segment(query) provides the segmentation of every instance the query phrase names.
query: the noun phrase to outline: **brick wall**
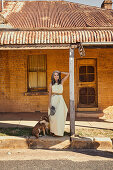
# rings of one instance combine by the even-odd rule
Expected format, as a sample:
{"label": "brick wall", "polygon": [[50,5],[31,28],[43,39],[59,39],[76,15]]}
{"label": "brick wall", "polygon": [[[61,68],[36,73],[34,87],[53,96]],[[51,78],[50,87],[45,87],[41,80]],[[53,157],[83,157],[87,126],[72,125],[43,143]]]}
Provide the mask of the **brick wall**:
{"label": "brick wall", "polygon": [[[47,111],[48,105],[48,95],[28,96],[24,94],[27,90],[27,59],[28,55],[35,54],[47,54],[47,86],[49,86],[51,79],[51,75],[54,70],[68,71],[68,51],[66,50],[21,50],[15,51],[11,50],[9,51],[0,51],[0,112],[26,112],[43,111]],[[65,93],[64,94],[64,96],[68,105],[69,96],[68,89],[68,80],[65,84],[64,89]],[[62,64],[63,62],[63,66],[62,68]]]}
{"label": "brick wall", "polygon": [[[68,64],[69,56],[69,50],[14,50],[7,51],[3,50],[5,51],[0,51],[0,112],[26,112],[43,111],[47,111],[48,101],[48,95],[28,96],[24,94],[27,90],[27,59],[28,55],[33,54],[47,54],[47,87],[49,86],[51,79],[51,75],[54,70],[66,71],[68,72],[69,67],[68,69],[69,62]],[[86,54],[85,58],[97,58],[97,65],[98,87],[98,103],[99,109],[103,109],[111,105],[113,105],[113,73],[113,49],[85,49]],[[69,108],[69,80],[67,80],[64,85],[64,91],[63,95],[67,105],[68,105]],[[75,104],[77,108],[77,91],[76,70],[76,58],[79,58],[78,50],[75,50]]]}
{"label": "brick wall", "polygon": [[98,100],[99,108],[101,109],[105,108],[109,106],[113,106],[113,49],[101,49],[103,50],[99,50],[98,57],[98,97],[99,95]]}

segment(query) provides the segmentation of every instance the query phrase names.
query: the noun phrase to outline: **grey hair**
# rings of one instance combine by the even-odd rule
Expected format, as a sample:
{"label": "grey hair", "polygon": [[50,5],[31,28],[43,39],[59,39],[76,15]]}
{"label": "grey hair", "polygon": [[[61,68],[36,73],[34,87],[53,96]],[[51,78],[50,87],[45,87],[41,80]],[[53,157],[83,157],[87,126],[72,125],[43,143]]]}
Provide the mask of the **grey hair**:
{"label": "grey hair", "polygon": [[57,73],[58,73],[59,77],[58,82],[58,84],[61,84],[61,72],[57,70],[55,71],[53,71],[51,78],[51,84],[54,85],[55,83],[54,74]]}

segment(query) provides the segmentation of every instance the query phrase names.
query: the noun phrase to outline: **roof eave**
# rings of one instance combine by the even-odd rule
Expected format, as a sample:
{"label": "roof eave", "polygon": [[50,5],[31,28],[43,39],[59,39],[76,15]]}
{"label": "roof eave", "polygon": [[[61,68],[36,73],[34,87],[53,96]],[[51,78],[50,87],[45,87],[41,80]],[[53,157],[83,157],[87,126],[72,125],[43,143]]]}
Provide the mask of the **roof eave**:
{"label": "roof eave", "polygon": [[41,28],[8,28],[10,27],[5,28],[1,27],[0,30],[1,31],[6,31],[4,30],[9,31],[71,31],[75,30],[73,31],[78,30],[112,30],[113,28],[113,26],[108,27],[108,26],[104,27],[81,27],[69,28],[71,27],[67,28],[49,28],[43,27],[45,28],[41,27],[43,28],[39,27]]}

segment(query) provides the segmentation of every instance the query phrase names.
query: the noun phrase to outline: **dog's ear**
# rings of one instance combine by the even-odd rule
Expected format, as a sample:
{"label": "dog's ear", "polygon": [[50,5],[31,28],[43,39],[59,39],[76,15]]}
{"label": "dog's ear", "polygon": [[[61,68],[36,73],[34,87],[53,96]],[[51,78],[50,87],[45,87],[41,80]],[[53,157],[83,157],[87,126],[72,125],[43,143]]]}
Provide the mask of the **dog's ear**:
{"label": "dog's ear", "polygon": [[42,117],[41,115],[40,120],[43,120],[43,116]]}
{"label": "dog's ear", "polygon": [[49,116],[45,115],[43,116],[41,116],[40,120],[42,121],[43,120],[48,121],[49,120]]}
{"label": "dog's ear", "polygon": [[43,120],[45,117],[44,115],[40,117],[42,117]]}

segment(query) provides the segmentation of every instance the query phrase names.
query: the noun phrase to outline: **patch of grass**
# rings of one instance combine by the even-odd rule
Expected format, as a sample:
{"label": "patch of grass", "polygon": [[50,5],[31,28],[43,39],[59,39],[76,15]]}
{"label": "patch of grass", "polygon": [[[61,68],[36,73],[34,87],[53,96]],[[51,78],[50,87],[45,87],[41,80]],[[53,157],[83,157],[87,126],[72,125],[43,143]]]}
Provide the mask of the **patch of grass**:
{"label": "patch of grass", "polygon": [[[32,136],[32,128],[0,128],[0,136]],[[64,134],[64,136],[70,136],[70,133],[65,131]],[[43,135],[43,133],[40,134]]]}
{"label": "patch of grass", "polygon": [[[75,134],[80,136],[83,137],[108,137],[113,138],[113,130],[106,129],[86,128],[76,128],[75,133]],[[32,128],[0,128],[0,136],[32,136]],[[66,131],[64,132],[64,136],[70,136],[70,132]]]}
{"label": "patch of grass", "polygon": [[95,129],[85,128],[79,128],[81,129],[76,129],[75,134],[83,137],[85,136],[86,137],[108,137],[113,138],[113,130],[105,129],[99,129],[93,128]]}
{"label": "patch of grass", "polygon": [[0,128],[0,136],[28,136],[32,135],[31,132],[32,132],[32,128]]}

